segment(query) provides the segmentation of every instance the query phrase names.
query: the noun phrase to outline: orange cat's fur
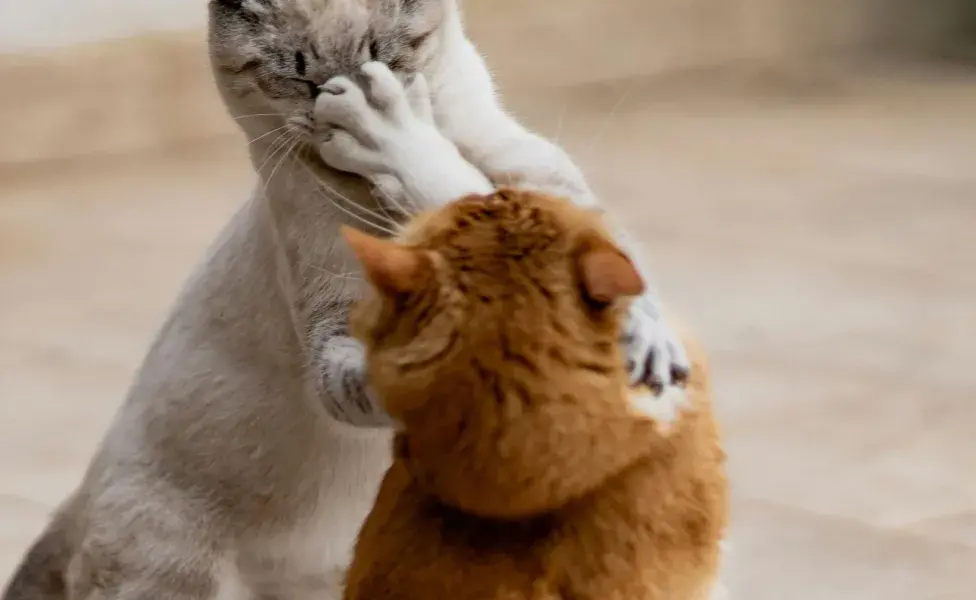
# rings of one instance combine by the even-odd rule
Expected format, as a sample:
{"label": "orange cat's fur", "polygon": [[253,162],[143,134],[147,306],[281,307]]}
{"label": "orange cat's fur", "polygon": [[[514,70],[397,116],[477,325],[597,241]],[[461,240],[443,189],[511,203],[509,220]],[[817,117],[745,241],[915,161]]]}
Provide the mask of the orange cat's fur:
{"label": "orange cat's fur", "polygon": [[388,411],[403,425],[395,444],[395,458],[359,538],[347,583],[346,600],[705,600],[715,582],[726,515],[726,481],[704,357],[694,346],[694,366],[686,387],[687,407],[670,427],[635,409],[617,342],[626,299],[640,293],[644,286],[628,259],[611,243],[597,216],[563,201],[527,192],[503,191],[487,197],[469,197],[415,220],[397,241],[382,241],[351,230],[345,232],[375,292],[358,306],[353,317],[354,334],[366,345],[372,384]]}

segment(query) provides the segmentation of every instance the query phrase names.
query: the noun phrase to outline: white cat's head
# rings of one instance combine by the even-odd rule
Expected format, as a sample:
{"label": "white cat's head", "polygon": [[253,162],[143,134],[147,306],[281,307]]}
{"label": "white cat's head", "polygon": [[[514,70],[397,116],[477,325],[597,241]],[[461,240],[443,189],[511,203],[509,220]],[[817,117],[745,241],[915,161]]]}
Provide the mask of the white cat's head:
{"label": "white cat's head", "polygon": [[356,73],[359,66],[370,60],[381,60],[395,72],[406,75],[417,70],[435,49],[440,28],[454,0],[210,0],[210,53],[219,88],[230,111],[251,139],[287,124],[295,131],[310,137],[314,132],[313,105],[319,86],[335,75]]}

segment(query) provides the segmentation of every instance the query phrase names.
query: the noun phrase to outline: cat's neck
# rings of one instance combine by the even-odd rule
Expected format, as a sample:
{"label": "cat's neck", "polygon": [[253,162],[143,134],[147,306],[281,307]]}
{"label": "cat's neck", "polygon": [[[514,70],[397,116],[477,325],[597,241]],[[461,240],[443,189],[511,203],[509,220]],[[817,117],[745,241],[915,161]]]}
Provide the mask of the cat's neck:
{"label": "cat's neck", "polygon": [[619,474],[651,456],[666,450],[666,444],[655,422],[635,414],[623,403],[602,413],[566,413],[556,404],[530,412],[500,428],[497,424],[483,430],[462,417],[458,421],[466,424],[459,435],[451,434],[451,422],[437,423],[438,433],[426,427],[418,434],[411,432],[401,435],[396,458],[403,461],[426,490],[444,503],[475,515],[493,518],[524,518],[551,512],[595,491]]}

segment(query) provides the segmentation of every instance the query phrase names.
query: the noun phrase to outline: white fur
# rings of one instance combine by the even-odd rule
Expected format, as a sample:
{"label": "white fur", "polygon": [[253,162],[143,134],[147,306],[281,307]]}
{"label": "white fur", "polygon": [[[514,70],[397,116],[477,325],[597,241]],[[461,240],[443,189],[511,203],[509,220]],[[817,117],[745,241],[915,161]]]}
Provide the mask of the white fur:
{"label": "white fur", "polygon": [[337,600],[341,597],[342,579],[361,525],[373,504],[378,483],[389,466],[391,433],[387,430],[361,428],[334,421],[329,424],[331,455],[341,460],[328,478],[321,481],[315,511],[297,522],[296,526],[246,548],[239,560],[250,588],[267,596],[297,600],[330,600],[333,595]]}
{"label": "white fur", "polygon": [[667,434],[678,420],[683,409],[690,405],[685,390],[677,386],[667,386],[659,396],[649,391],[642,391],[631,396],[632,405],[636,410],[654,420],[663,433]]}

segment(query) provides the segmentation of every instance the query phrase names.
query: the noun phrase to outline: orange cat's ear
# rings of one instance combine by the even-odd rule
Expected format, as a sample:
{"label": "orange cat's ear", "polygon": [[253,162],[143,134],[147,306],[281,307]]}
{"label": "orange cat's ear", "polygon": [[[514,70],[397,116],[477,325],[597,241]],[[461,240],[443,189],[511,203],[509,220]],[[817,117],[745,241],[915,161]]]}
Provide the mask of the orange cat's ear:
{"label": "orange cat's ear", "polygon": [[645,284],[631,260],[618,248],[601,236],[593,235],[584,239],[578,258],[579,271],[583,287],[588,297],[596,302],[609,303],[621,298],[632,297],[643,293]]}
{"label": "orange cat's ear", "polygon": [[340,231],[352,249],[361,265],[368,281],[381,293],[389,295],[402,294],[417,290],[424,281],[431,268],[430,258],[423,252],[409,248],[392,241],[377,238],[352,227],[342,226]]}

